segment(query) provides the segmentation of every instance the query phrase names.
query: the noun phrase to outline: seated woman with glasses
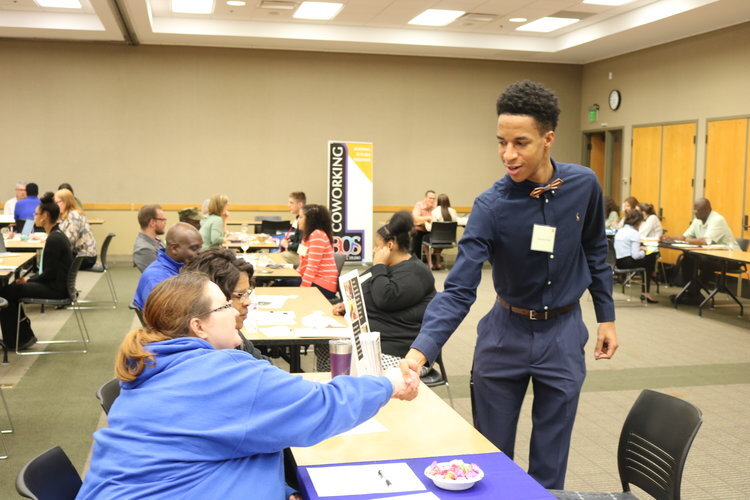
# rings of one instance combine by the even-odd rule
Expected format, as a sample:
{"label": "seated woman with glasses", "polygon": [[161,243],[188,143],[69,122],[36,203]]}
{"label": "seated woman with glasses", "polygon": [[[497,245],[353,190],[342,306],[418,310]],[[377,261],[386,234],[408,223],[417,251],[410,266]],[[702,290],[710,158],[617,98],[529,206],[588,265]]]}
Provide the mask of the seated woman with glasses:
{"label": "seated woman with glasses", "polygon": [[[0,289],[0,296],[8,300],[8,307],[0,310],[0,322],[4,344],[8,348],[16,348],[16,333],[19,310],[18,299],[26,297],[36,298],[59,299],[68,297],[67,281],[73,257],[69,240],[59,228],[57,223],[60,212],[52,193],[48,192],[43,195],[34,213],[34,225],[44,228],[47,235],[38,275],[28,278],[18,278],[11,284]],[[18,347],[25,350],[37,341],[29,321],[21,305]]]}
{"label": "seated woman with glasses", "polygon": [[302,232],[302,240],[298,248],[297,252],[300,257],[300,264],[298,270],[302,278],[301,287],[307,287],[314,286],[320,290],[327,299],[331,300],[335,298],[338,288],[338,270],[334,258],[332,223],[330,213],[326,207],[314,204],[310,204],[302,207],[298,220],[298,227]]}
{"label": "seated woman with glasses", "polygon": [[96,431],[90,469],[76,498],[139,498],[162,499],[185,498],[229,498],[296,499],[301,498],[284,483],[282,449],[291,446],[309,446],[347,430],[374,416],[392,397],[409,400],[417,396],[418,378],[405,362],[386,376],[340,376],[327,383],[310,382],[233,348],[241,343],[235,326],[238,313],[218,286],[201,273],[182,273],[158,284],[147,298],[143,317],[147,326],[126,334],[115,359],[115,372],[122,388],[108,415],[108,427]]}
{"label": "seated woman with glasses", "polygon": [[657,303],[650,294],[650,287],[651,277],[655,268],[657,253],[646,254],[645,249],[641,244],[639,231],[638,230],[643,220],[643,216],[640,211],[634,209],[626,214],[624,220],[624,225],[616,234],[614,240],[614,246],[616,257],[616,264],[619,269],[645,268],[646,272],[645,282],[642,286],[642,293],[640,297],[642,302]]}
{"label": "seated woman with glasses", "polygon": [[[403,211],[395,213],[390,221],[376,232],[373,266],[365,271],[361,276],[362,289],[368,321],[371,331],[380,332],[382,353],[398,357],[405,357],[412,343],[419,333],[426,307],[435,295],[434,276],[422,261],[410,253],[410,232],[413,226],[413,219],[410,212]],[[334,306],[333,313],[339,315],[344,315],[345,305],[341,303]]]}
{"label": "seated woman with glasses", "polygon": [[237,257],[236,253],[226,248],[215,247],[201,252],[183,266],[180,272],[200,272],[206,274],[212,282],[219,286],[227,300],[231,301],[238,314],[236,321],[237,332],[242,341],[238,349],[246,351],[258,359],[269,359],[247,339],[243,335],[241,330],[248,315],[251,302],[251,296],[254,290],[253,274],[254,270],[252,264]]}
{"label": "seated woman with glasses", "polygon": [[97,251],[96,242],[87,219],[72,192],[67,189],[60,189],[54,195],[54,200],[60,209],[59,225],[61,230],[68,238],[71,244],[74,257],[79,256],[84,257],[81,264],[81,269],[88,269],[95,265],[97,258]]}

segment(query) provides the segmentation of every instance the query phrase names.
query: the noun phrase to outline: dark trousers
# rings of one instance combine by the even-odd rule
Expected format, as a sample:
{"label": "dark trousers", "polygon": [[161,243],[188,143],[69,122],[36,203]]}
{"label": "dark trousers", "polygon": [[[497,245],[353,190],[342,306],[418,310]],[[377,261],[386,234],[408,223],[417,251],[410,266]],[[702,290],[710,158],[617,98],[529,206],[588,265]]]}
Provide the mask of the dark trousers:
{"label": "dark trousers", "polygon": [[424,237],[429,234],[427,231],[414,230],[412,233],[411,242],[411,253],[420,260],[422,257],[422,245]]}
{"label": "dark trousers", "polygon": [[588,333],[582,320],[580,306],[558,317],[545,321],[533,321],[511,312],[498,303],[479,323],[472,375],[475,417],[475,427],[509,457],[513,458],[519,413],[530,380],[533,386],[532,429],[529,458],[529,474],[546,488],[563,490],[571,436],[580,392],[585,376],[584,346],[588,338]]}
{"label": "dark trousers", "polygon": [[87,257],[83,257],[80,269],[83,270],[89,269],[95,265],[97,260],[97,256],[91,256]]}
{"label": "dark trousers", "polygon": [[[19,307],[18,306],[18,299],[26,297],[41,298],[49,298],[53,299],[64,298],[66,295],[50,288],[49,286],[38,283],[33,283],[15,284],[15,283],[0,289],[0,295],[8,301],[8,307],[4,309],[0,310],[0,327],[2,330],[3,341],[8,348],[16,348],[16,333]],[[21,306],[20,344],[22,345],[30,340],[34,335],[30,325],[30,321]]]}
{"label": "dark trousers", "polygon": [[645,282],[642,286],[642,293],[650,293],[650,289],[651,277],[654,272],[658,253],[652,253],[641,259],[634,259],[631,257],[626,257],[616,260],[616,264],[618,268],[622,269],[645,268],[646,272],[646,277]]}
{"label": "dark trousers", "polygon": [[312,282],[312,286],[317,288],[329,301],[337,298],[336,292],[331,292],[331,291],[320,286]]}

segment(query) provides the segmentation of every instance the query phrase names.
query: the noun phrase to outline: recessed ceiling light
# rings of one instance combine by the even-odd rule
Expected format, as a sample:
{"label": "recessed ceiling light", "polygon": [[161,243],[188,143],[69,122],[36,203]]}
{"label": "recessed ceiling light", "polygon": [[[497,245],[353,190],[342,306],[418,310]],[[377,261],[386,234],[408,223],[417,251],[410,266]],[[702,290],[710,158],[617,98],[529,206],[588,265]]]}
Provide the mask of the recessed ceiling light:
{"label": "recessed ceiling light", "polygon": [[526,22],[528,18],[520,17],[509,18],[509,22],[518,23]]}
{"label": "recessed ceiling light", "polygon": [[37,5],[41,7],[48,8],[72,8],[81,9],[82,6],[79,0],[34,0]]}
{"label": "recessed ceiling light", "polygon": [[285,10],[293,10],[296,6],[296,1],[276,0],[262,0],[259,7],[262,9]]}
{"label": "recessed ceiling light", "polygon": [[298,19],[323,20],[329,20],[335,17],[343,7],[343,3],[305,1],[301,3],[299,7],[292,16]]}
{"label": "recessed ceiling light", "polygon": [[456,20],[459,17],[465,14],[465,11],[438,9],[428,9],[426,10],[409,21],[408,24],[414,25],[437,26],[444,26],[449,24]]}
{"label": "recessed ceiling light", "polygon": [[635,0],[583,0],[583,4],[601,5],[610,6],[618,6],[626,4],[631,2]]}
{"label": "recessed ceiling light", "polygon": [[172,12],[177,13],[200,14],[211,14],[214,10],[214,0],[171,0],[171,8]]}
{"label": "recessed ceiling light", "polygon": [[521,31],[543,32],[545,33],[554,31],[575,23],[579,21],[579,19],[571,18],[547,17],[544,17],[518,27],[516,30]]}
{"label": "recessed ceiling light", "polygon": [[234,6],[239,7],[244,6],[246,5],[246,1],[238,0],[230,0],[226,1],[226,4],[230,6]]}

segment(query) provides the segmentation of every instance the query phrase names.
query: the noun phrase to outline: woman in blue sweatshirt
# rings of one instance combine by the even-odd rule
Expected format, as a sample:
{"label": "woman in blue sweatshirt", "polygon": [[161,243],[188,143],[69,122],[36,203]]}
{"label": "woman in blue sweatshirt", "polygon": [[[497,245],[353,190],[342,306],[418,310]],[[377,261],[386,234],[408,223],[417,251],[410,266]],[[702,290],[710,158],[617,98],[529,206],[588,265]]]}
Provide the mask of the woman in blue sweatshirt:
{"label": "woman in blue sweatshirt", "polygon": [[91,466],[77,498],[204,498],[277,500],[300,498],[283,480],[282,449],[291,446],[309,446],[347,430],[372,417],[391,398],[414,399],[419,378],[404,366],[385,377],[337,377],[328,384],[309,382],[234,348],[241,343],[234,324],[238,313],[219,288],[203,274],[184,273],[162,282],[151,292],[144,308],[146,327],[128,333],[117,354],[115,369],[122,391],[108,414],[108,427],[96,432]]}

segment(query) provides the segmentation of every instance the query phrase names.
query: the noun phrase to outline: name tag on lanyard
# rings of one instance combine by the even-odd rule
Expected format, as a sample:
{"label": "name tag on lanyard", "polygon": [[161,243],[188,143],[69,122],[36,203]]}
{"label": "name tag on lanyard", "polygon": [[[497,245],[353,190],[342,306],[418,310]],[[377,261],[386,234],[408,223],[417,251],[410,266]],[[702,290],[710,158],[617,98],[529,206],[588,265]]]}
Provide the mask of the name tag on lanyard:
{"label": "name tag on lanyard", "polygon": [[551,253],[553,253],[556,233],[556,227],[544,225],[535,224],[534,223],[530,250]]}

